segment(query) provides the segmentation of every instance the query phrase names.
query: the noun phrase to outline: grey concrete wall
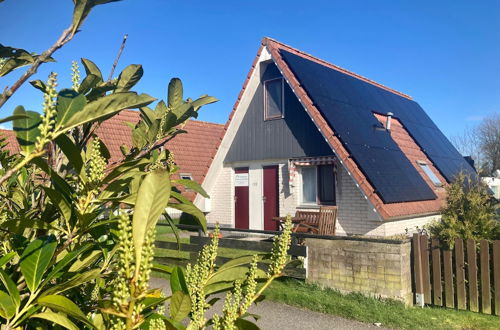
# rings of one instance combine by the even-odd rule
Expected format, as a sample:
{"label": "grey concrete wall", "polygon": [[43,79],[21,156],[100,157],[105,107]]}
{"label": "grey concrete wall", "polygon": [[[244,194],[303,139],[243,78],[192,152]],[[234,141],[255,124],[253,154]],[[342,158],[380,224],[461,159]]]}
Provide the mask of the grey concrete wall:
{"label": "grey concrete wall", "polygon": [[339,239],[331,240],[308,238],[304,241],[308,248],[307,267],[307,281],[345,292],[358,292],[369,296],[395,299],[408,304],[412,304],[410,241],[405,241],[388,243],[381,241],[371,240]]}

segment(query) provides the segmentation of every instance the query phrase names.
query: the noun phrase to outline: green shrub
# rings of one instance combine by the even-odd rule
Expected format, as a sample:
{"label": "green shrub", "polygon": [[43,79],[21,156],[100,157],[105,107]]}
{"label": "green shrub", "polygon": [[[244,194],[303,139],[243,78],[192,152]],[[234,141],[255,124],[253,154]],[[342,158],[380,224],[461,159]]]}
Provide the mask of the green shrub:
{"label": "green shrub", "polygon": [[455,238],[480,240],[483,239],[491,240],[500,239],[500,223],[497,218],[495,210],[495,201],[490,194],[486,185],[481,181],[459,173],[451,184],[447,186],[446,190],[447,194],[446,200],[446,204],[442,210],[442,219],[431,224],[429,227],[432,236],[438,238],[449,247],[453,247]]}

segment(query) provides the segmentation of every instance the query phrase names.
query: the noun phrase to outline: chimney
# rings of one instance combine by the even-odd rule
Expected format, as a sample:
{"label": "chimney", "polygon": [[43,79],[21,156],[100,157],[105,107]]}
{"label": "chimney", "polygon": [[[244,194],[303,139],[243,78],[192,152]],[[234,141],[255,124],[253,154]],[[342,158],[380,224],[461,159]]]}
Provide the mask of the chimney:
{"label": "chimney", "polygon": [[391,127],[391,121],[393,114],[392,112],[388,112],[387,115],[386,123],[385,127],[386,125],[386,130],[389,131],[390,131]]}

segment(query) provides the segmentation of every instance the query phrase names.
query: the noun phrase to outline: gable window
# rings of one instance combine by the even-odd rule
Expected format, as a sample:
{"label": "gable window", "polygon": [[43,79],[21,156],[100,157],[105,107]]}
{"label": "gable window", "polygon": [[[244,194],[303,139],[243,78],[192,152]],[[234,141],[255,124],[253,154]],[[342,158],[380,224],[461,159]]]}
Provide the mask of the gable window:
{"label": "gable window", "polygon": [[426,162],[422,161],[417,161],[418,164],[424,172],[432,182],[435,186],[441,186],[442,184],[442,183],[439,179],[434,173],[431,169]]}
{"label": "gable window", "polygon": [[284,117],[284,81],[281,77],[280,78],[264,81],[264,116],[265,120],[279,119]]}
{"label": "gable window", "polygon": [[335,205],[335,186],[334,165],[319,165],[317,166],[312,166],[302,167],[301,171],[302,175],[302,204],[307,205]]}

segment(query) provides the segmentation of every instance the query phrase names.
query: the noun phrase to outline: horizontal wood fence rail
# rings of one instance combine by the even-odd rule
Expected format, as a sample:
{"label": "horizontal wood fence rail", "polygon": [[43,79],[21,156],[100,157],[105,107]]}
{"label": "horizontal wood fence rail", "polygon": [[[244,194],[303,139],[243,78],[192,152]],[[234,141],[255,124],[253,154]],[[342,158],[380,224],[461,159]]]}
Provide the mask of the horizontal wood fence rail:
{"label": "horizontal wood fence rail", "polygon": [[[154,246],[158,249],[162,249],[172,251],[179,253],[185,252],[189,253],[189,256],[182,257],[167,256],[159,256],[155,257],[155,261],[162,264],[185,266],[189,263],[194,263],[203,246],[210,243],[211,239],[207,237],[189,236],[189,244],[164,241],[156,241]],[[224,248],[245,251],[241,254],[250,255],[255,254],[270,253],[272,249],[273,243],[268,241],[259,241],[239,239],[229,238],[219,238],[219,248]],[[284,272],[286,276],[303,279],[306,277],[306,269],[302,267],[291,266],[286,268]],[[294,258],[299,257],[307,257],[307,247],[292,244],[288,252],[288,254]],[[228,257],[218,256],[215,264],[220,265],[233,259]],[[267,270],[269,264],[265,262],[258,262],[259,269]]]}
{"label": "horizontal wood fence rail", "polygon": [[485,240],[480,241],[456,239],[453,249],[444,248],[440,241],[436,239],[430,239],[427,235],[414,234],[412,241],[413,281],[416,304],[424,303],[430,305],[440,306],[489,314],[500,315],[500,241],[489,242]]}

